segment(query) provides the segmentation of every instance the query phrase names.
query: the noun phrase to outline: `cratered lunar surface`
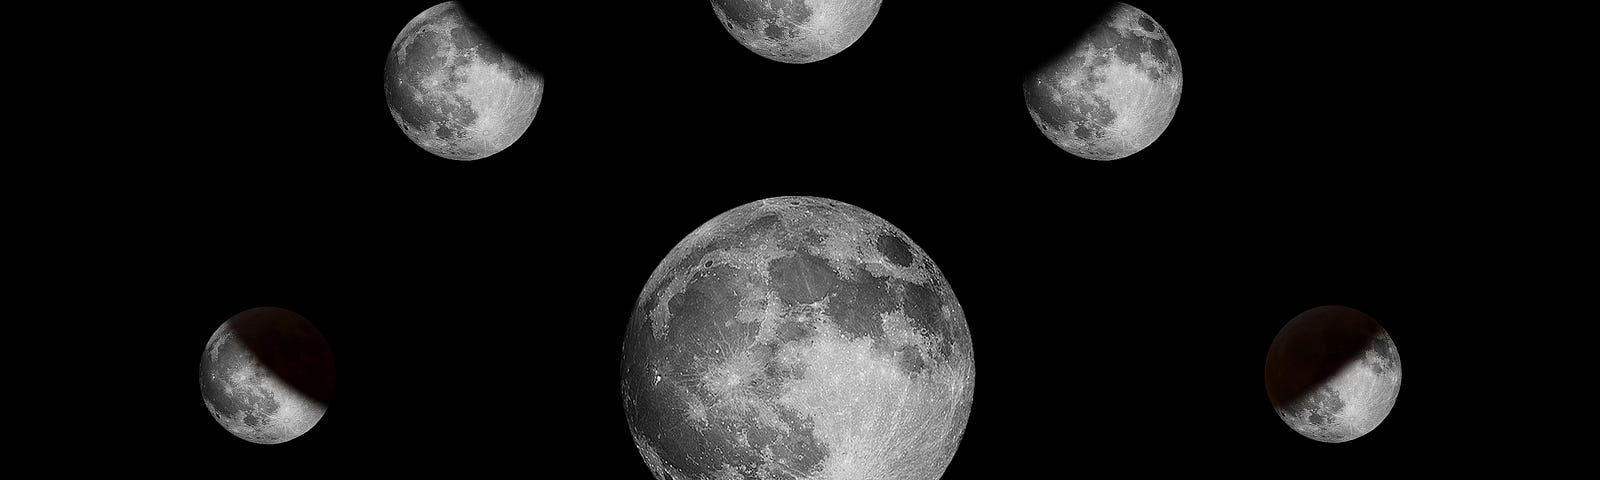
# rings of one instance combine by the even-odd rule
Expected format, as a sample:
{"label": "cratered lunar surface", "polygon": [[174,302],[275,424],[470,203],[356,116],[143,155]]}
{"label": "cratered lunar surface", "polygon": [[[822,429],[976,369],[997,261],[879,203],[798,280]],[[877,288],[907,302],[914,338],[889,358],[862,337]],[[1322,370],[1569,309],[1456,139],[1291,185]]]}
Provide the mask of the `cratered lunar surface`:
{"label": "cratered lunar surface", "polygon": [[704,224],[680,242],[656,268],[632,311],[622,355],[622,389],[628,425],[640,452],[657,479],[939,479],[956,451],[971,411],[975,381],[972,341],[961,305],[935,262],[901,230],[881,218],[853,205],[815,197],[782,197],[758,201],[730,210]]}
{"label": "cratered lunar surface", "polygon": [[307,432],[323,417],[332,399],[335,377],[333,353],[320,331],[307,320],[294,312],[279,308],[261,307],[244,311],[230,318],[213,333],[206,345],[200,362],[199,381],[205,406],[220,425],[235,436],[254,443],[275,444],[289,441]]}
{"label": "cratered lunar surface", "polygon": [[1172,39],[1161,25],[1144,12],[1127,4],[1117,3],[1075,41],[1067,52],[1030,76],[1024,86],[1025,102],[1030,115],[1041,132],[1059,147],[1076,156],[1092,160],[1115,160],[1129,156],[1149,146],[1164,132],[1174,117],[1183,87],[1183,68]]}
{"label": "cratered lunar surface", "polygon": [[791,64],[810,63],[830,57],[850,46],[860,38],[871,24],[880,9],[881,0],[710,0],[714,11],[727,31],[749,50],[769,59]]}
{"label": "cratered lunar surface", "polygon": [[384,90],[392,117],[409,138],[424,149],[441,157],[457,160],[477,160],[499,152],[514,143],[529,127],[536,114],[544,92],[544,80],[540,75],[490,41],[489,36],[454,2],[445,2],[428,9],[409,22],[393,42],[384,69]]}
{"label": "cratered lunar surface", "polygon": [[1352,308],[1340,306],[1324,306],[1311,309],[1290,320],[1275,337],[1267,355],[1265,378],[1270,402],[1282,420],[1298,433],[1314,440],[1332,443],[1348,441],[1362,436],[1378,426],[1386,417],[1394,406],[1401,383],[1401,363],[1395,344],[1387,332],[1372,318]]}

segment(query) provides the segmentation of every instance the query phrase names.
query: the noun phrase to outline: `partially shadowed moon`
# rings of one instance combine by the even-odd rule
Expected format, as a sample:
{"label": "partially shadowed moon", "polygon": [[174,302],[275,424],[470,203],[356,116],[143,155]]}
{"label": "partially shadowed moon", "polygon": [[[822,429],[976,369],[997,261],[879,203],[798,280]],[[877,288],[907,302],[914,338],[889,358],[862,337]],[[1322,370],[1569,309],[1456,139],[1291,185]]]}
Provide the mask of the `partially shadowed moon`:
{"label": "partially shadowed moon", "polygon": [[1115,160],[1129,156],[1149,146],[1164,132],[1174,117],[1183,86],[1183,68],[1172,39],[1161,25],[1140,9],[1118,2],[1079,37],[1074,39],[1065,53],[1029,77],[1024,85],[1025,101],[1030,114],[1041,132],[1059,147],[1076,156],[1092,160]]}
{"label": "partially shadowed moon", "polygon": [[542,77],[493,43],[488,37],[455,2],[445,2],[426,10],[410,21],[393,42],[385,66],[384,89],[392,117],[411,140],[434,155],[455,160],[476,160],[492,155],[512,145],[529,127],[542,100],[544,81]]}
{"label": "partially shadowed moon", "polygon": [[320,331],[307,320],[294,312],[280,308],[262,307],[244,311],[230,318],[212,334],[202,355],[199,380],[204,403],[216,421],[235,436],[254,443],[273,444],[289,441],[307,432],[323,417],[332,398],[335,376],[333,353]]}
{"label": "partially shadowed moon", "polygon": [[711,5],[727,31],[749,50],[769,59],[786,63],[810,63],[830,57],[849,47],[861,37],[877,15],[882,0],[711,0]]}
{"label": "partially shadowed moon", "polygon": [[622,389],[628,423],[638,449],[657,479],[938,479],[958,449],[972,406],[975,379],[971,335],[962,309],[946,279],[930,257],[902,231],[881,218],[850,204],[813,197],[782,197],[757,201],[721,214],[685,237],[656,268],[634,307],[623,348]]}
{"label": "partially shadowed moon", "polygon": [[1379,425],[1393,409],[1401,383],[1401,363],[1395,344],[1386,331],[1372,318],[1357,310],[1341,306],[1324,306],[1309,310],[1297,316],[1282,328],[1273,341],[1267,356],[1265,378],[1270,402],[1283,421],[1301,435],[1323,442],[1338,443],[1361,437]]}

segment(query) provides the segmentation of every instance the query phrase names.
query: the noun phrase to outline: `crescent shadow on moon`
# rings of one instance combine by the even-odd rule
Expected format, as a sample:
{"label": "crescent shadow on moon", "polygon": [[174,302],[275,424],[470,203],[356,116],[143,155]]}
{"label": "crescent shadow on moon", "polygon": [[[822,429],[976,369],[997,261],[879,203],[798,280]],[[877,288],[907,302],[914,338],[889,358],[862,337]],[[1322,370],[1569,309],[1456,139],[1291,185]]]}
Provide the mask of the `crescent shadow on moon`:
{"label": "crescent shadow on moon", "polygon": [[268,370],[285,385],[322,405],[328,405],[332,400],[335,383],[334,358],[330,347],[319,330],[305,318],[289,310],[263,307],[245,311],[231,318],[228,323],[233,332],[231,339],[253,354],[260,367]]}
{"label": "crescent shadow on moon", "polygon": [[456,2],[455,10],[467,21],[472,35],[478,36],[480,40],[531,73],[538,73],[529,60],[535,57],[527,51],[538,46],[527,41],[528,34],[516,34],[520,30],[529,28],[528,20],[524,18],[525,12],[520,11],[520,7],[495,3],[467,2]]}
{"label": "crescent shadow on moon", "polygon": [[1388,347],[1379,337],[1385,332],[1376,321],[1360,311],[1346,307],[1326,306],[1306,311],[1290,320],[1279,332],[1269,348],[1265,370],[1266,384],[1270,400],[1275,406],[1294,405],[1316,392],[1331,380],[1347,365],[1361,360],[1365,352],[1377,348],[1387,351]]}
{"label": "crescent shadow on moon", "polygon": [[1026,60],[1018,64],[1022,66],[1018,80],[1024,82],[1055,66],[1070,53],[1079,40],[1094,27],[1109,9],[1109,5],[1095,6],[1080,4],[1068,8],[1064,5],[1054,5],[1040,13],[1052,19],[1047,35],[1039,34],[1030,41],[1017,42],[1020,56]]}
{"label": "crescent shadow on moon", "polygon": [[1074,52],[1077,47],[1087,40],[1087,36],[1102,25],[1108,17],[1122,4],[1118,2],[1091,2],[1070,4],[1052,5],[1036,13],[1051,19],[1047,36],[1018,46],[1024,59],[1032,59],[1019,65],[1027,65],[1021,71],[1023,80],[1034,77],[1055,67]]}

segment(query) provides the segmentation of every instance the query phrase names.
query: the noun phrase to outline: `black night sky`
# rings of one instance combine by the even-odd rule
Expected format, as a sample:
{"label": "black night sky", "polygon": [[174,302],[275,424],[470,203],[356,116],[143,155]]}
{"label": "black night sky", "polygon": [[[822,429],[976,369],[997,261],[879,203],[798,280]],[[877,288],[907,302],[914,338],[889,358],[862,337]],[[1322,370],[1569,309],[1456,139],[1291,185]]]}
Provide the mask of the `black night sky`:
{"label": "black night sky", "polygon": [[[1421,64],[1393,50],[1417,14],[1361,3],[1248,5],[1217,2],[1137,2],[1173,36],[1184,66],[1184,91],[1173,123],[1152,146],[1126,159],[1099,163],[1071,157],[1042,136],[1023,107],[1022,77],[1064,48],[1096,7],[1051,2],[888,2],[861,40],[835,57],[802,66],[776,63],[747,51],[725,32],[705,1],[468,3],[493,39],[545,75],[547,92],[533,125],[511,148],[474,163],[440,159],[410,143],[389,115],[380,82],[390,41],[428,2],[385,2],[329,7],[230,3],[184,12],[183,73],[161,81],[174,100],[147,106],[181,118],[188,139],[146,161],[101,170],[93,233],[79,238],[96,259],[93,281],[126,322],[112,330],[127,353],[108,361],[134,402],[115,408],[141,426],[105,450],[106,466],[134,464],[154,471],[478,476],[507,474],[540,478],[650,478],[628,434],[619,391],[619,355],[628,314],[655,265],[686,233],[725,210],[772,195],[814,195],[855,204],[899,226],[939,264],[966,311],[976,354],[976,391],[971,423],[945,478],[1059,478],[1080,473],[1271,475],[1470,472],[1474,463],[1516,463],[1523,436],[1485,434],[1509,423],[1489,418],[1498,391],[1528,382],[1495,366],[1484,303],[1500,295],[1479,280],[1516,261],[1492,254],[1496,197],[1507,190],[1475,163],[1440,153],[1442,110]],[[310,433],[286,444],[262,447],[233,438],[208,416],[195,381],[200,354],[212,330],[238,311],[260,305],[300,312],[327,335],[338,361],[338,388],[332,409]],[[1299,437],[1274,416],[1262,384],[1265,353],[1279,326],[1306,309],[1331,303],[1360,308],[1389,330],[1405,363],[1398,405],[1379,428],[1354,442],[1329,445]]]}

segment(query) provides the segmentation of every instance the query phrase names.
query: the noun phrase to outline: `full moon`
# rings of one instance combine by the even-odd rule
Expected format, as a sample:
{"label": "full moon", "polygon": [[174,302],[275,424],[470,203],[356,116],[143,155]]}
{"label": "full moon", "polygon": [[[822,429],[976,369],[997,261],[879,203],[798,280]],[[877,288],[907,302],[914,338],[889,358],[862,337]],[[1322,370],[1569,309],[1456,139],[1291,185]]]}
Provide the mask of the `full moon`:
{"label": "full moon", "polygon": [[815,62],[832,56],[847,48],[861,37],[877,15],[882,0],[711,0],[711,5],[727,31],[748,49],[771,60],[795,64]]}
{"label": "full moon", "polygon": [[335,375],[332,351],[319,330],[307,320],[294,312],[280,308],[262,307],[247,310],[231,317],[214,332],[207,343],[201,359],[199,380],[205,406],[220,425],[239,438],[259,444],[277,444],[297,438],[313,427],[323,416],[332,397]]}
{"label": "full moon", "polygon": [[829,479],[933,479],[941,477],[956,451],[971,411],[975,379],[971,336],[962,309],[943,274],[928,255],[900,229],[863,209],[833,200],[810,197],[780,197],[754,202],[721,214],[689,234],[659,263],[633,308],[622,355],[622,390],[628,423],[637,447],[657,479],[790,478]]}
{"label": "full moon", "polygon": [[1357,310],[1341,306],[1323,306],[1306,311],[1289,321],[1276,336],[1268,352],[1265,371],[1266,386],[1271,404],[1283,421],[1298,433],[1314,440],[1332,443],[1344,442],[1363,436],[1382,422],[1394,406],[1401,383],[1401,363],[1395,344],[1386,331],[1372,318]]}
{"label": "full moon", "polygon": [[1024,87],[1025,103],[1034,121],[1043,134],[1059,147],[1076,156],[1092,160],[1115,160],[1129,156],[1147,147],[1163,133],[1174,117],[1183,86],[1183,72],[1176,48],[1164,28],[1140,9],[1118,2],[1075,41],[1066,53],[1029,77]]}
{"label": "full moon", "polygon": [[477,160],[501,151],[513,143],[527,130],[535,116],[544,92],[542,77],[496,46],[455,2],[445,2],[428,9],[410,21],[393,42],[386,62],[384,90],[392,117],[409,138],[424,149],[438,156],[455,160]]}

